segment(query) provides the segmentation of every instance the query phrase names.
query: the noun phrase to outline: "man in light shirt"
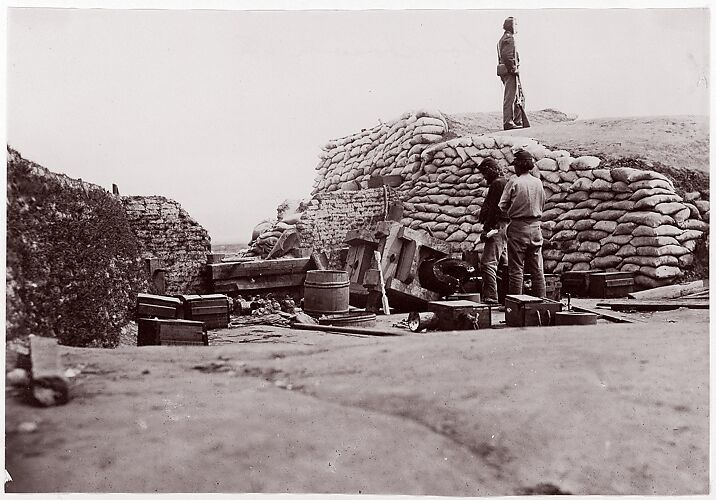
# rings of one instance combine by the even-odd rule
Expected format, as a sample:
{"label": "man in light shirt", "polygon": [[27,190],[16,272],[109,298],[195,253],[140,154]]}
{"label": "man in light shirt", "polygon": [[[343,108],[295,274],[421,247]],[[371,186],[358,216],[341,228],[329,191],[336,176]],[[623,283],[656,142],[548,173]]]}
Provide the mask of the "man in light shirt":
{"label": "man in light shirt", "polygon": [[542,253],[543,239],[541,229],[541,220],[545,198],[545,194],[541,181],[530,173],[534,166],[531,154],[524,150],[518,150],[515,155],[514,166],[516,175],[508,180],[499,203],[499,208],[511,220],[507,229],[508,269],[509,279],[508,294],[522,294],[525,268],[532,277],[532,289],[535,296],[542,297],[546,295]]}

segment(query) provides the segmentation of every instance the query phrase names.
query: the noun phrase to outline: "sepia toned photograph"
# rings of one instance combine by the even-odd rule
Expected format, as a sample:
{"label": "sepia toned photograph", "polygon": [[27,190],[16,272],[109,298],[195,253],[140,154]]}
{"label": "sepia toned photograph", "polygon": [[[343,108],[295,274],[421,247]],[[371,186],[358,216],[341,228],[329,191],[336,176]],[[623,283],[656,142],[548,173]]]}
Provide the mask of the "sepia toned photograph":
{"label": "sepia toned photograph", "polygon": [[519,7],[437,2],[400,6],[362,2],[249,5],[6,5],[6,122],[5,493],[234,493],[470,497],[540,495],[709,495],[710,7],[648,4],[566,9],[520,2]]}

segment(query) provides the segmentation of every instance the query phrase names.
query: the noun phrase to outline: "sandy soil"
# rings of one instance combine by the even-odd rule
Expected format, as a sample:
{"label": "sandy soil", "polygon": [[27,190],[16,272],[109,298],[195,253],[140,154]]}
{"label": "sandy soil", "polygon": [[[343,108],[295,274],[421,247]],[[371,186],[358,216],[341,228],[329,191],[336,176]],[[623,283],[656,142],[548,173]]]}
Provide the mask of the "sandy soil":
{"label": "sandy soil", "polygon": [[[5,487],[8,492],[199,492],[386,493],[474,496],[522,494],[542,483],[576,494],[700,494],[708,492],[708,310],[681,310],[668,313],[624,314],[638,322],[630,325],[600,324],[592,327],[506,328],[468,332],[440,332],[383,337],[350,336],[261,326],[225,332],[235,343],[205,347],[125,347],[114,350],[63,348],[64,365],[83,370],[74,380],[73,399],[66,406],[41,410],[24,404],[16,388],[6,392],[6,466],[14,480]],[[19,432],[22,422],[37,422],[36,432]]]}
{"label": "sandy soil", "polygon": [[498,113],[449,116],[451,129],[459,135],[480,134],[492,131],[513,135],[530,137],[553,149],[566,149],[574,154],[595,155],[609,159],[628,158],[632,157],[663,164],[670,167],[693,169],[709,173],[709,118],[705,116],[666,116],[572,120],[562,113],[552,110],[527,112],[532,126],[527,129],[520,129],[507,132],[501,131],[501,121]]}

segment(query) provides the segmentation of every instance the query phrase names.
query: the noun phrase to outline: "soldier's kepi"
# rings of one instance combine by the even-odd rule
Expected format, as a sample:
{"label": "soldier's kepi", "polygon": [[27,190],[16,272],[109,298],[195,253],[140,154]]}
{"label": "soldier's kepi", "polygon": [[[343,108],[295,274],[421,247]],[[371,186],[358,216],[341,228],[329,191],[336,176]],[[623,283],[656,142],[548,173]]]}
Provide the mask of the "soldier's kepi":
{"label": "soldier's kepi", "polygon": [[504,86],[503,109],[503,126],[505,130],[529,127],[529,122],[524,111],[524,94],[522,90],[519,74],[519,56],[515,42],[515,36],[517,23],[515,17],[508,17],[503,24],[504,32],[498,43],[498,62],[497,73],[500,77]]}

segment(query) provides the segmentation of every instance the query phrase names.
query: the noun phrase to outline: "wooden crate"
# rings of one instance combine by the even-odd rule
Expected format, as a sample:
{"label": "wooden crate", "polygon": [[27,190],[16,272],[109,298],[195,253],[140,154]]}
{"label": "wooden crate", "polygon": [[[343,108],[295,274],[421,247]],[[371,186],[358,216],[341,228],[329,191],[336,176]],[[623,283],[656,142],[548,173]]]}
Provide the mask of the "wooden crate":
{"label": "wooden crate", "polygon": [[149,318],[138,319],[138,335],[137,346],[158,345],[208,345],[208,337],[204,331],[203,323],[195,321],[181,320],[173,320]]}
{"label": "wooden crate", "polygon": [[555,318],[556,312],[561,312],[562,308],[561,302],[554,301],[535,297],[527,295],[507,295],[505,299],[505,313],[506,325],[514,327],[537,326],[551,326],[555,324]]}
{"label": "wooden crate", "polygon": [[487,304],[482,304],[467,300],[447,300],[443,301],[430,301],[427,306],[429,312],[435,312],[437,319],[436,327],[440,330],[467,330],[489,328],[492,326],[491,317],[491,306]]}
{"label": "wooden crate", "polygon": [[210,329],[227,328],[229,321],[229,309],[228,296],[221,294],[212,294],[208,295],[180,295],[179,298],[182,302],[184,313],[184,317],[189,320],[198,321],[202,322],[206,329]]}
{"label": "wooden crate", "polygon": [[177,298],[159,295],[145,294],[141,293],[137,295],[137,301],[136,312],[137,318],[151,318],[174,319],[179,319],[183,318],[183,311],[181,305],[181,301]]}
{"label": "wooden crate", "polygon": [[590,275],[589,280],[589,296],[596,298],[620,298],[625,297],[635,289],[635,282],[633,273],[629,272],[598,272]]}
{"label": "wooden crate", "polygon": [[562,286],[561,290],[561,294],[569,294],[573,297],[589,297],[589,281],[592,274],[601,272],[598,270],[589,270],[587,271],[572,271],[564,272],[561,276],[561,282]]}

